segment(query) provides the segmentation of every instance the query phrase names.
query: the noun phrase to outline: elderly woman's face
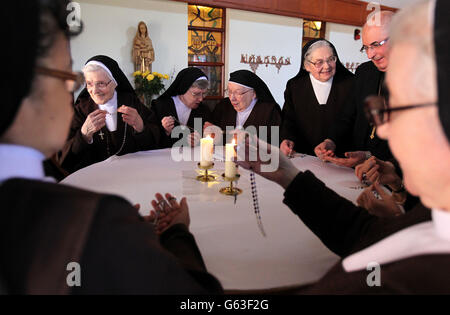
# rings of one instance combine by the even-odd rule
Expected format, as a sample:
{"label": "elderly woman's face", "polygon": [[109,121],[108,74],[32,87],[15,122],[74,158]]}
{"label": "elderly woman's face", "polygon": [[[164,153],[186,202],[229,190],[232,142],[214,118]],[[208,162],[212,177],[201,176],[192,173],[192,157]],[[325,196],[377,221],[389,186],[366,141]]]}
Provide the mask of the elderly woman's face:
{"label": "elderly woman's face", "polygon": [[[36,75],[34,81],[32,91],[22,102],[17,115],[16,120],[7,132],[20,135],[20,141],[27,141],[26,144],[37,149],[49,157],[56,152],[62,149],[67,139],[73,114],[72,99],[72,95],[66,88],[66,84],[65,80],[47,75]],[[49,50],[45,57],[39,60],[41,66],[51,69],[72,73],[69,43],[62,32],[58,32],[53,45]],[[12,135],[12,141],[17,140]],[[32,116],[32,120],[28,118]]]}
{"label": "elderly woman's face", "polygon": [[241,112],[248,108],[253,100],[256,96],[254,89],[250,89],[242,86],[232,82],[228,82],[228,93],[230,101],[234,108],[237,112]]}
{"label": "elderly woman's face", "polygon": [[198,87],[190,87],[186,93],[182,95],[179,96],[181,100],[187,107],[192,109],[196,109],[203,100],[206,95],[207,91],[207,89],[201,89]]}
{"label": "elderly woman's face", "polygon": [[105,104],[107,102],[113,97],[116,85],[108,76],[104,70],[100,70],[96,71],[88,72],[84,73],[87,89],[91,97],[96,104],[99,105]]}
{"label": "elderly woman's face", "polygon": [[[410,193],[420,196],[422,202],[428,207],[441,208],[448,203],[448,194],[443,193],[443,187],[447,187],[450,180],[447,172],[442,171],[450,169],[450,152],[449,145],[441,126],[439,119],[437,106],[429,106],[425,107],[418,107],[403,111],[391,112],[389,121],[377,128],[377,134],[382,138],[387,139],[392,152],[401,165],[405,186]],[[422,51],[412,44],[397,44],[390,53],[390,64],[388,68],[386,79],[390,94],[389,107],[393,109],[410,105],[419,104],[436,103],[438,99],[436,76],[436,67],[432,59],[424,57]],[[420,71],[420,79],[416,73]]]}
{"label": "elderly woman's face", "polygon": [[336,59],[331,48],[329,47],[319,47],[312,52],[304,61],[305,69],[312,74],[314,78],[322,82],[326,82],[334,76],[336,72]]}

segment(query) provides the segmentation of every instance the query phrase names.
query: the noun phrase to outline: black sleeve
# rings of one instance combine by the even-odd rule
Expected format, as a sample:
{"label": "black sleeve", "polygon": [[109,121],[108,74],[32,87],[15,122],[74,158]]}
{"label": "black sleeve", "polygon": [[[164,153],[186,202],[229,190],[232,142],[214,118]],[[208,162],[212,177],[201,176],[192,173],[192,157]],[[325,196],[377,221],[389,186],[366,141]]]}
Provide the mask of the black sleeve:
{"label": "black sleeve", "polygon": [[295,106],[292,99],[291,95],[292,91],[292,84],[288,81],[284,95],[285,100],[282,111],[282,117],[281,130],[280,135],[281,141],[286,140],[290,140],[297,144],[298,141],[297,136],[299,133],[297,126],[296,119]]}
{"label": "black sleeve", "polygon": [[330,189],[326,187],[324,183],[317,179],[310,171],[304,173],[300,172],[286,190],[284,196],[284,202],[321,240],[331,251],[342,257],[347,256],[357,245],[361,237],[367,230],[370,225],[379,218],[369,214],[365,209],[356,206],[348,200],[340,196]]}
{"label": "black sleeve", "polygon": [[339,152],[345,152],[351,148],[352,144],[352,136],[355,123],[357,115],[358,97],[361,90],[360,82],[364,80],[358,78],[360,75],[360,68],[356,69],[355,79],[351,91],[349,94],[348,99],[344,104],[341,112],[330,128],[330,132],[328,138],[334,141]]}
{"label": "black sleeve", "polygon": [[136,97],[132,97],[134,104],[129,106],[133,106],[137,110],[143,121],[144,125],[144,129],[141,133],[134,132],[134,137],[138,146],[136,151],[141,151],[146,150],[155,149],[159,147],[160,137],[160,130],[159,125],[156,114],[153,110],[148,108],[140,102],[140,100]]}
{"label": "black sleeve", "polygon": [[221,100],[215,107],[211,115],[211,123],[221,128],[222,128],[222,124],[223,118],[225,113],[224,112],[225,105],[224,100]]}
{"label": "black sleeve", "polygon": [[134,208],[121,198],[109,197],[103,199],[99,206],[98,212],[91,229],[81,261],[81,287],[77,288],[74,293],[83,294],[211,294],[222,293],[222,288],[219,282],[205,270],[204,264],[197,246],[193,237],[182,225],[176,225],[165,232],[161,238],[163,248],[150,223],[143,221]]}
{"label": "black sleeve", "polygon": [[[268,125],[267,124],[268,130],[267,142],[274,143],[272,140],[272,126],[279,127],[281,123],[281,118],[280,109],[278,104],[274,104],[269,114]],[[280,140],[280,136],[278,133],[278,140],[277,138],[275,139],[279,147]]]}
{"label": "black sleeve", "polygon": [[85,141],[81,133],[81,129],[83,125],[87,118],[87,115],[83,112],[81,103],[79,100],[74,107],[74,114],[72,120],[69,134],[68,139],[65,144],[62,150],[60,159],[62,168],[70,172],[74,172],[83,161],[88,161],[92,160],[91,154],[89,148],[90,145]]}
{"label": "black sleeve", "polygon": [[410,211],[404,215],[392,218],[379,218],[368,213],[366,209],[356,206],[348,200],[340,196],[330,189],[326,187],[324,183],[317,179],[310,171],[298,175],[286,189],[284,202],[321,240],[328,248],[339,256],[343,257],[367,247],[404,228],[431,219],[431,211],[419,203]]}

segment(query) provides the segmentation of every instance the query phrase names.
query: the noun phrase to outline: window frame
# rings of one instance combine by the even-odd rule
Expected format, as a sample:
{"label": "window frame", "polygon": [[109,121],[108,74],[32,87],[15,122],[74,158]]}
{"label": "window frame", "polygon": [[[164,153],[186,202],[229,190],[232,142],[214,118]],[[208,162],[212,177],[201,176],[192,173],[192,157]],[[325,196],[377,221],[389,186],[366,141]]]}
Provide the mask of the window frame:
{"label": "window frame", "polygon": [[[197,31],[210,32],[221,33],[222,38],[221,51],[221,62],[211,62],[191,61],[190,62],[188,58],[188,66],[192,66],[203,67],[201,66],[210,67],[221,67],[221,81],[219,95],[208,96],[204,99],[209,100],[221,100],[224,96],[225,69],[226,33],[226,8],[217,6],[212,6],[208,5],[207,7],[221,9],[223,13],[222,18],[222,24],[220,28],[203,27],[197,26],[192,26],[188,25],[188,37],[189,35],[189,31]],[[195,6],[200,5],[193,3],[188,3],[188,6]],[[189,7],[188,10],[189,13]],[[189,48],[188,51],[189,54]]]}

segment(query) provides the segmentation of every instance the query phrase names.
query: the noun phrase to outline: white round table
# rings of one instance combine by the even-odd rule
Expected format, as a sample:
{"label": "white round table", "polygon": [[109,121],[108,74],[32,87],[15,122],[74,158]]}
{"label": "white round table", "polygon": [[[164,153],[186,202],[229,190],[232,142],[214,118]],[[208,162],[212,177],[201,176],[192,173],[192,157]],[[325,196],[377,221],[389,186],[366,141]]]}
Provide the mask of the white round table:
{"label": "white round table", "polygon": [[[240,169],[241,178],[237,185],[244,192],[235,199],[231,197],[220,194],[219,189],[229,184],[220,180],[204,184],[194,179],[198,171],[196,161],[173,161],[170,149],[132,153],[120,157],[114,156],[104,161],[77,171],[66,178],[62,183],[99,192],[121,195],[133,204],[141,203],[141,213],[149,213],[150,203],[156,192],[164,193],[169,192],[178,197],[187,196],[191,220],[190,230],[194,235],[204,258],[208,271],[219,279],[225,290],[263,290],[302,286],[318,280],[334,264],[338,261],[338,257],[326,248],[321,242],[283,202],[283,189],[276,184],[256,175],[256,182],[262,221],[266,234],[265,238],[259,230],[254,212],[248,171]],[[315,157],[301,155],[291,160],[301,170],[309,169],[339,194],[354,202],[363,189],[352,169],[340,167],[322,162]],[[224,162],[215,161],[213,172],[217,175],[224,173]],[[183,154],[188,157],[199,156],[198,147],[194,149],[184,149]]]}

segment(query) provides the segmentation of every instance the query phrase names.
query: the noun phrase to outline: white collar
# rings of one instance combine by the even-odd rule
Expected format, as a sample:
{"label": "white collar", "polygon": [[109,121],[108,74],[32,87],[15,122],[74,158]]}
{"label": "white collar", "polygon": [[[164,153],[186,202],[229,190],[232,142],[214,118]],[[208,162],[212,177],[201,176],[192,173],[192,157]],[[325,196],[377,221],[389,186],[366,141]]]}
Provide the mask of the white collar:
{"label": "white collar", "polygon": [[344,259],[342,263],[344,269],[349,272],[366,269],[370,262],[375,262],[381,265],[407,258],[421,255],[434,254],[450,254],[450,212],[436,209],[432,209],[432,220],[424,223],[417,224],[402,230],[361,251],[354,254]]}
{"label": "white collar", "polygon": [[236,121],[236,127],[243,127],[243,126],[248,118],[258,100],[257,98],[254,98],[250,104],[247,108],[240,112],[237,112]]}
{"label": "white collar", "polygon": [[45,175],[42,162],[44,161],[45,157],[42,153],[34,148],[11,144],[0,144],[0,183],[11,178],[23,178],[39,180],[44,180]]}
{"label": "white collar", "polygon": [[326,104],[331,90],[333,79],[333,77],[328,80],[328,81],[324,82],[317,80],[310,72],[309,76],[317,99],[319,105],[324,105]]}
{"label": "white collar", "polygon": [[107,111],[108,113],[106,116],[106,125],[108,130],[111,131],[115,131],[117,128],[117,109],[118,105],[117,96],[117,91],[114,91],[114,95],[113,96],[109,101],[104,104],[102,104],[98,105],[99,109]]}
{"label": "white collar", "polygon": [[184,104],[179,97],[180,96],[173,96],[172,98],[174,102],[178,118],[182,125],[187,125],[188,120],[192,109]]}

